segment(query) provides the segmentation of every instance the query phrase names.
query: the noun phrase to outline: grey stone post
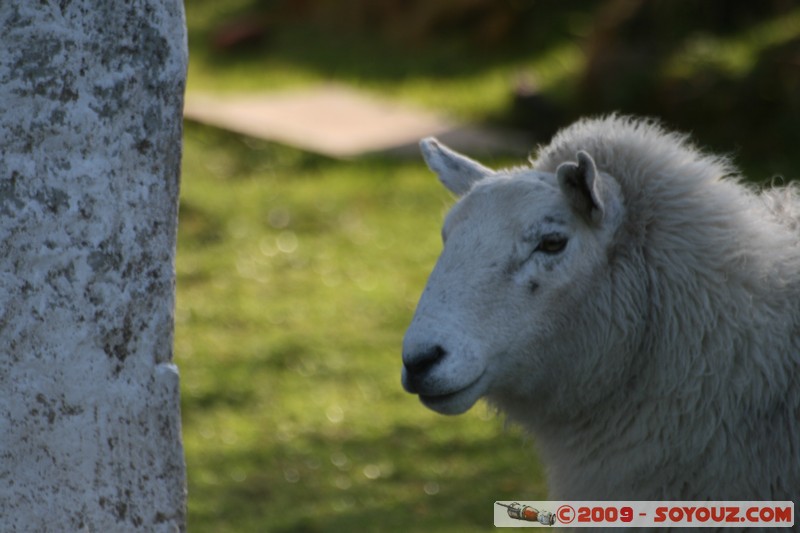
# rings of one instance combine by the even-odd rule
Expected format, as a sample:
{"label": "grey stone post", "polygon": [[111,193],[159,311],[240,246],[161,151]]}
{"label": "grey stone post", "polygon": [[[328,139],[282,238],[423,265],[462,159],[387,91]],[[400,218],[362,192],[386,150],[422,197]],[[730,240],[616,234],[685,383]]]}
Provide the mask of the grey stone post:
{"label": "grey stone post", "polygon": [[181,118],[187,54],[182,0],[0,0],[0,531],[63,532],[185,531],[185,471],[180,429],[178,373],[172,361],[175,247],[181,147]]}

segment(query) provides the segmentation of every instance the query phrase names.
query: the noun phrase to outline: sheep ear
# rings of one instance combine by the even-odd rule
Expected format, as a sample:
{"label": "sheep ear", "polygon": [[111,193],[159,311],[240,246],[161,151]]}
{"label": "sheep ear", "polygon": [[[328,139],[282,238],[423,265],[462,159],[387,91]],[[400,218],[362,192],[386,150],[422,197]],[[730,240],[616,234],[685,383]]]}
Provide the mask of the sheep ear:
{"label": "sheep ear", "polygon": [[448,148],[433,137],[429,137],[420,142],[421,152],[429,168],[438,175],[439,179],[446,188],[458,196],[462,196],[468,192],[474,183],[495,173],[492,170],[471,159]]}
{"label": "sheep ear", "polygon": [[588,153],[581,151],[577,155],[578,163],[568,162],[563,163],[556,169],[556,174],[559,185],[574,210],[591,224],[597,225],[602,222],[604,215],[604,205],[599,193],[600,178],[594,161]]}

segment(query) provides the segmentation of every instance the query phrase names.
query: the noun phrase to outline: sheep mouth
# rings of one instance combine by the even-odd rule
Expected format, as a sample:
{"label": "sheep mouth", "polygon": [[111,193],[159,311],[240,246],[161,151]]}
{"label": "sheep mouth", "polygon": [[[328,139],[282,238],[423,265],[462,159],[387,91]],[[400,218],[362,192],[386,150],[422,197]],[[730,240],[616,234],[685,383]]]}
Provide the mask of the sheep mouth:
{"label": "sheep mouth", "polygon": [[420,401],[428,408],[439,413],[449,415],[454,415],[461,414],[469,410],[485,392],[486,386],[485,374],[482,373],[479,377],[467,385],[455,391],[441,394],[431,394],[419,393]]}

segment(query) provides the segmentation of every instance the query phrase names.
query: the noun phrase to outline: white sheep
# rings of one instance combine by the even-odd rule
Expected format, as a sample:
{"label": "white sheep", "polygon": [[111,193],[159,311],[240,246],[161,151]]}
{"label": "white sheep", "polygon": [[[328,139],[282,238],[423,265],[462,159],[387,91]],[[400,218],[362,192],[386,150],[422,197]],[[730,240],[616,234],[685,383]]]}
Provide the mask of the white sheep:
{"label": "white sheep", "polygon": [[538,153],[530,168],[493,171],[429,138],[421,142],[424,158],[446,187],[461,198],[443,222],[444,249],[430,277],[403,343],[403,386],[430,408],[443,414],[462,414],[482,396],[532,433],[547,472],[551,500],[800,500],[800,201],[795,186],[758,191],[740,182],[727,160],[701,153],[681,135],[666,132],[654,122],[614,116],[578,122],[562,131]]}

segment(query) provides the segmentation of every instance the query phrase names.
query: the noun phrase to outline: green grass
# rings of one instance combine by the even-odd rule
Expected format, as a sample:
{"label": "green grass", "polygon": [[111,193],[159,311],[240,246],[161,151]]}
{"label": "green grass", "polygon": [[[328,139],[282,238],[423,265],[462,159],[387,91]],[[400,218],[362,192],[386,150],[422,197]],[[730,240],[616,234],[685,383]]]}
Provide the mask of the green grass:
{"label": "green grass", "polygon": [[557,99],[570,91],[570,82],[583,66],[585,58],[577,45],[565,37],[569,31],[582,31],[592,21],[585,17],[579,20],[569,6],[550,8],[548,20],[537,23],[537,32],[524,47],[479,47],[451,35],[431,36],[429,41],[418,45],[397,41],[377,33],[333,30],[326,25],[292,18],[269,25],[264,42],[232,51],[219,51],[211,44],[215,30],[229,21],[263,17],[273,12],[266,1],[238,0],[221,3],[204,0],[192,0],[186,5],[191,55],[188,77],[188,91],[238,92],[243,91],[286,90],[329,82],[345,83],[373,93],[426,107],[464,119],[479,120],[495,117],[505,112],[512,96],[510,89],[518,79],[535,76],[538,87],[549,92]]}
{"label": "green grass", "polygon": [[[400,386],[402,336],[440,248],[439,232],[442,216],[453,200],[420,160],[405,162],[377,157],[343,163],[193,124],[186,124],[177,265],[176,357],[182,376],[184,437],[189,483],[189,529],[194,532],[305,531],[482,531],[492,528],[495,499],[542,499],[545,495],[543,475],[530,442],[481,404],[462,417],[442,417],[427,410]],[[192,2],[187,7],[191,52],[188,91],[239,91],[296,88],[332,80],[461,116],[482,119],[506,107],[508,79],[537,62],[538,54],[501,61],[485,56],[464,62],[459,47],[441,46],[423,58],[366,36],[351,35],[328,41],[322,30],[283,28],[263,47],[237,54],[221,54],[207,46],[209,27],[250,4],[247,0],[237,3]],[[578,60],[573,49],[555,46],[541,72],[555,84]]]}
{"label": "green grass", "polygon": [[494,499],[545,497],[541,471],[530,446],[516,430],[505,430],[501,420],[481,405],[465,417],[450,418],[434,415],[402,390],[399,381],[401,339],[427,275],[439,251],[439,224],[451,198],[422,164],[376,159],[340,163],[192,124],[186,128],[177,271],[178,277],[176,360],[182,372],[184,435],[189,481],[189,523],[191,531],[479,531],[491,527]]}

